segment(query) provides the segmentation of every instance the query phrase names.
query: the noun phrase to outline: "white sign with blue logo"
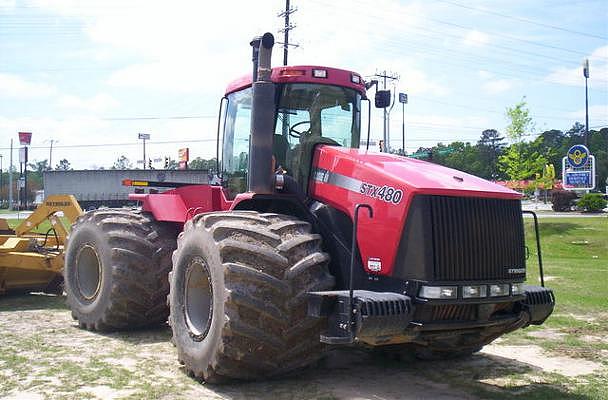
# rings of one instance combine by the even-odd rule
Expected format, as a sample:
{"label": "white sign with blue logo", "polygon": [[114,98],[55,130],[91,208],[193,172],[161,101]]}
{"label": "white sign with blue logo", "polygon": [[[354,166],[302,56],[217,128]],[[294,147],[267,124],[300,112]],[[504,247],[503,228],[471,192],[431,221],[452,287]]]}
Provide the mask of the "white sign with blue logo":
{"label": "white sign with blue logo", "polygon": [[567,190],[591,190],[595,188],[595,160],[593,155],[591,155],[587,147],[583,145],[573,145],[568,151],[566,155],[562,160],[562,165],[563,187]]}

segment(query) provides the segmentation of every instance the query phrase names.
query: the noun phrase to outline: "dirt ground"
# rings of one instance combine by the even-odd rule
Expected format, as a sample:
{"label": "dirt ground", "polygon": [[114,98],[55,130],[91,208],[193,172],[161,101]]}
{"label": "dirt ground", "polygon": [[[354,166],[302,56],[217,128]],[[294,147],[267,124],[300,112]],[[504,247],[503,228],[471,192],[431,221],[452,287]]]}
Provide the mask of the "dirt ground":
{"label": "dirt ground", "polygon": [[574,394],[571,390],[588,376],[606,368],[603,364],[562,356],[548,356],[540,347],[493,344],[469,359],[444,362],[423,362],[412,359],[396,361],[354,349],[334,351],[326,360],[315,366],[287,377],[259,383],[237,383],[220,386],[202,384],[188,377],[179,366],[168,328],[115,334],[101,334],[80,330],[70,316],[63,298],[43,295],[23,295],[0,298],[0,399],[120,399],[124,398],[201,399],[369,399],[373,400],[414,399],[539,398],[564,398],[583,399],[588,397]]}

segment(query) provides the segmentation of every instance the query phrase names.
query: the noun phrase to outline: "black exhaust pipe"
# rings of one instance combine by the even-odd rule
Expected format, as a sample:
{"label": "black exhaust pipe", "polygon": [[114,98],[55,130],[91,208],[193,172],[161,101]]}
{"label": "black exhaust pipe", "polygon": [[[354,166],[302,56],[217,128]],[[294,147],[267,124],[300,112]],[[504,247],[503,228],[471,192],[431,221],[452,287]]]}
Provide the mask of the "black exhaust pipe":
{"label": "black exhaust pipe", "polygon": [[272,146],[274,129],[275,107],[275,86],[271,81],[271,62],[272,48],[274,44],[274,36],[270,33],[266,33],[261,37],[256,37],[250,43],[253,48],[253,74],[252,95],[251,130],[249,152],[248,179],[248,191],[263,194],[269,194],[274,192],[274,172],[272,168]]}

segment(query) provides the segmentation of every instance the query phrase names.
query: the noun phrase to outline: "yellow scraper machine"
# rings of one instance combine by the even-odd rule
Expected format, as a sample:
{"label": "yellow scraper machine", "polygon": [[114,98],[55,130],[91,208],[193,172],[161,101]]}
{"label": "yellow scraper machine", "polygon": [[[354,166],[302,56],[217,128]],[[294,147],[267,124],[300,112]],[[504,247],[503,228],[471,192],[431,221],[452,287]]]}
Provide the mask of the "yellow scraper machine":
{"label": "yellow scraper machine", "polygon": [[64,220],[71,225],[83,212],[74,196],[70,195],[51,195],[26,219],[21,222],[14,230],[9,227],[8,222],[4,219],[0,219],[0,295],[10,292],[18,292],[41,291],[52,293],[59,293],[62,289],[62,272],[64,261],[64,248],[68,232]]}

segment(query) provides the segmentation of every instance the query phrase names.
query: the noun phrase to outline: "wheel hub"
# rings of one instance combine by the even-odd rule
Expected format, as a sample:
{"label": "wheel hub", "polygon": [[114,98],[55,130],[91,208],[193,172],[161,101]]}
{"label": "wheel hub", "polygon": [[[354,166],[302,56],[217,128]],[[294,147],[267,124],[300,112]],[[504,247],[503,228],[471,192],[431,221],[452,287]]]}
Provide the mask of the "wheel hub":
{"label": "wheel hub", "polygon": [[201,341],[207,334],[211,324],[213,309],[213,293],[208,266],[203,259],[199,257],[194,257],[187,268],[185,285],[184,304],[185,320],[192,337],[196,340]]}
{"label": "wheel hub", "polygon": [[92,300],[97,296],[100,290],[102,281],[102,271],[101,264],[98,253],[93,246],[87,244],[83,246],[78,253],[76,261],[76,278],[78,290],[82,296],[87,300]]}

